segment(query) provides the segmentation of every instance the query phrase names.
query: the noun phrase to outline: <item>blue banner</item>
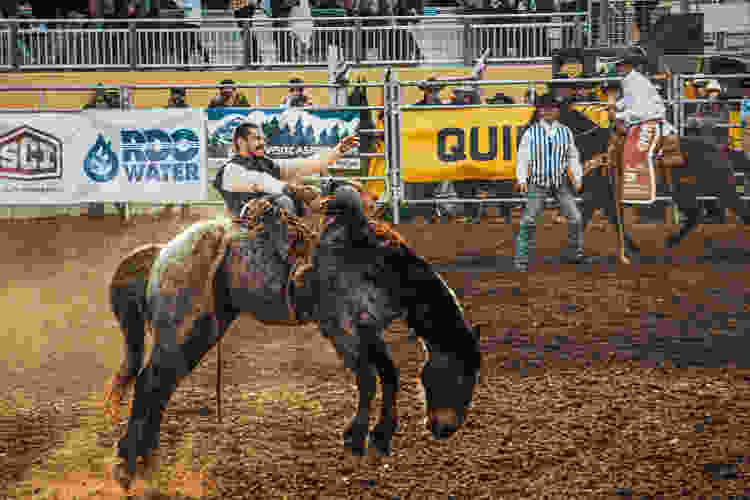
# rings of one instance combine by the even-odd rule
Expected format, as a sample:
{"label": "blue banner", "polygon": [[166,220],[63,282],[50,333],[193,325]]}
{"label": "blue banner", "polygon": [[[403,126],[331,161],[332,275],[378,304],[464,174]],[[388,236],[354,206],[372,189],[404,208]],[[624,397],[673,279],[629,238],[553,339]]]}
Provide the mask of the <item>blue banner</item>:
{"label": "blue banner", "polygon": [[[342,138],[356,134],[360,115],[359,111],[317,110],[312,111],[304,108],[295,108],[275,110],[259,110],[251,108],[206,108],[207,119],[208,157],[215,159],[227,159],[231,154],[231,140],[234,129],[242,122],[249,121],[258,125],[266,138],[266,155],[271,158],[297,158],[311,156],[322,150],[334,148]],[[360,168],[360,161],[356,158],[347,158],[336,163],[335,168]]]}

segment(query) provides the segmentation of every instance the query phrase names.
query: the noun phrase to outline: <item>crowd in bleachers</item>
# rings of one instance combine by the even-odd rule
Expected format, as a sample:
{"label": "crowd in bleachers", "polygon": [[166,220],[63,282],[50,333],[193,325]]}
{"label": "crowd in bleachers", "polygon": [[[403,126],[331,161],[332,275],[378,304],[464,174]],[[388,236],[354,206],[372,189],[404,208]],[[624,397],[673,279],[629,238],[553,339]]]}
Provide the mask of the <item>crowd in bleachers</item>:
{"label": "crowd in bleachers", "polygon": [[[421,21],[415,17],[436,14],[441,7],[425,7],[425,0],[202,0],[196,4],[205,12],[231,13],[236,18],[247,19],[262,14],[273,19],[272,24],[276,61],[283,63],[326,61],[328,45],[338,45],[348,60],[377,59],[384,61],[422,60],[423,54],[413,29]],[[171,18],[189,16],[186,9],[195,7],[194,3],[187,0],[79,0],[62,4],[40,0],[0,0],[0,16],[61,20],[47,25],[37,26],[42,30],[66,25],[64,20],[95,18],[113,21],[101,23],[69,23],[68,27],[89,28],[128,28],[120,20],[133,20],[147,18],[163,18],[164,22],[143,24],[135,27],[168,29],[197,30],[197,26],[184,25]],[[477,32],[474,42],[478,48],[493,47],[494,57],[521,55],[516,51],[521,44],[532,45],[540,52],[546,52],[549,41],[546,30],[542,29],[526,32],[498,29],[500,24],[549,22],[552,18],[494,18],[473,18],[472,24],[495,24]],[[516,14],[520,12],[548,12],[586,9],[582,0],[563,2],[551,0],[449,0],[442,3],[450,6],[449,12],[457,14]],[[154,64],[154,51],[165,49],[180,56],[188,56],[197,53],[204,62],[209,63],[199,37],[180,36],[156,43],[147,37],[141,40],[142,63]],[[261,61],[259,33],[252,33],[249,42],[252,61]],[[358,43],[349,17],[365,18],[360,24],[363,29]],[[383,19],[365,19],[383,16],[405,16],[394,21]],[[286,21],[290,18],[313,18],[313,21]],[[312,30],[312,25],[329,29]]]}

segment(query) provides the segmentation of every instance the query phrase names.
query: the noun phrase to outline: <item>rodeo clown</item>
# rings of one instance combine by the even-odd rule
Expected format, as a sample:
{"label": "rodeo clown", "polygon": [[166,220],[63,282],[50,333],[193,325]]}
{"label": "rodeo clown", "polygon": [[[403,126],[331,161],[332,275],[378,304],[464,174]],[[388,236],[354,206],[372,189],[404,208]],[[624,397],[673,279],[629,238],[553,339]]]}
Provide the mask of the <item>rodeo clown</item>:
{"label": "rodeo clown", "polygon": [[240,217],[243,205],[253,198],[267,197],[292,215],[304,216],[302,201],[312,202],[318,195],[312,188],[291,187],[290,183],[302,185],[302,178],[317,173],[325,177],[328,173],[328,167],[340,159],[349,151],[359,145],[357,137],[351,136],[343,138],[334,149],[309,158],[281,159],[270,159],[265,156],[265,138],[259,126],[250,122],[244,122],[234,129],[232,142],[233,156],[218,172],[213,184],[222,196],[228,210],[233,217]]}
{"label": "rodeo clown", "polygon": [[[638,142],[644,147],[648,146],[648,158],[649,166],[653,168],[653,157],[658,140],[661,136],[672,135],[676,134],[676,130],[666,119],[666,107],[662,98],[654,84],[645,76],[634,68],[646,62],[645,57],[640,49],[634,47],[623,57],[616,61],[616,70],[618,75],[624,77],[621,83],[621,98],[617,100],[615,117],[618,123],[618,130],[625,133],[626,137],[635,132],[637,124],[651,124],[655,126],[640,126],[640,137]],[[627,145],[630,141],[626,141],[626,155],[628,154]]]}
{"label": "rodeo clown", "polygon": [[535,102],[536,110],[519,144],[516,172],[519,191],[527,194],[527,201],[516,242],[515,267],[520,271],[527,271],[530,253],[533,257],[536,240],[536,228],[537,220],[542,218],[546,199],[550,194],[559,201],[561,210],[568,218],[568,239],[570,254],[564,259],[569,263],[583,262],[583,228],[582,217],[574,198],[576,192],[580,192],[582,185],[582,167],[572,131],[558,121],[560,114],[560,104],[552,94],[545,94],[538,97]]}

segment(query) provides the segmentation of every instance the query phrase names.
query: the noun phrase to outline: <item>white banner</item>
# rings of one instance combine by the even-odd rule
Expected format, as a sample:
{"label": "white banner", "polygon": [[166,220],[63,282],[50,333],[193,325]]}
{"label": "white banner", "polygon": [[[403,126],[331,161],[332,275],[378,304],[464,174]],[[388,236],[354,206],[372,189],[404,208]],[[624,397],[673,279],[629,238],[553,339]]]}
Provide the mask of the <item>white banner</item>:
{"label": "white banner", "polygon": [[85,202],[182,202],[207,199],[206,137],[202,110],[176,109],[161,110],[88,110],[78,114],[0,114],[0,204],[71,204]]}

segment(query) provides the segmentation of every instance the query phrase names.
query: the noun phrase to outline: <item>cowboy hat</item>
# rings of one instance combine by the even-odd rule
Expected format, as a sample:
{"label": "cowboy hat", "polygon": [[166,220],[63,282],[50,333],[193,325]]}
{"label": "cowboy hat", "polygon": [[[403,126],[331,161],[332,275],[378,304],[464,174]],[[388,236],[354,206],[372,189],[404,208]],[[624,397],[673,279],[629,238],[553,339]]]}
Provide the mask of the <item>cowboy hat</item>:
{"label": "cowboy hat", "polygon": [[614,62],[619,65],[620,64],[627,64],[635,66],[647,63],[647,58],[645,52],[642,48],[638,47],[630,47],[621,57],[617,58]]}
{"label": "cowboy hat", "polygon": [[446,85],[438,83],[438,78],[436,74],[432,74],[425,80],[418,82],[417,87],[421,90],[433,89],[442,90]]}
{"label": "cowboy hat", "polygon": [[546,94],[537,95],[534,102],[534,106],[539,107],[560,107],[560,102],[551,94],[548,93]]}
{"label": "cowboy hat", "polygon": [[706,92],[713,91],[722,92],[722,88],[718,81],[714,79],[712,79],[707,81],[704,88]]}

